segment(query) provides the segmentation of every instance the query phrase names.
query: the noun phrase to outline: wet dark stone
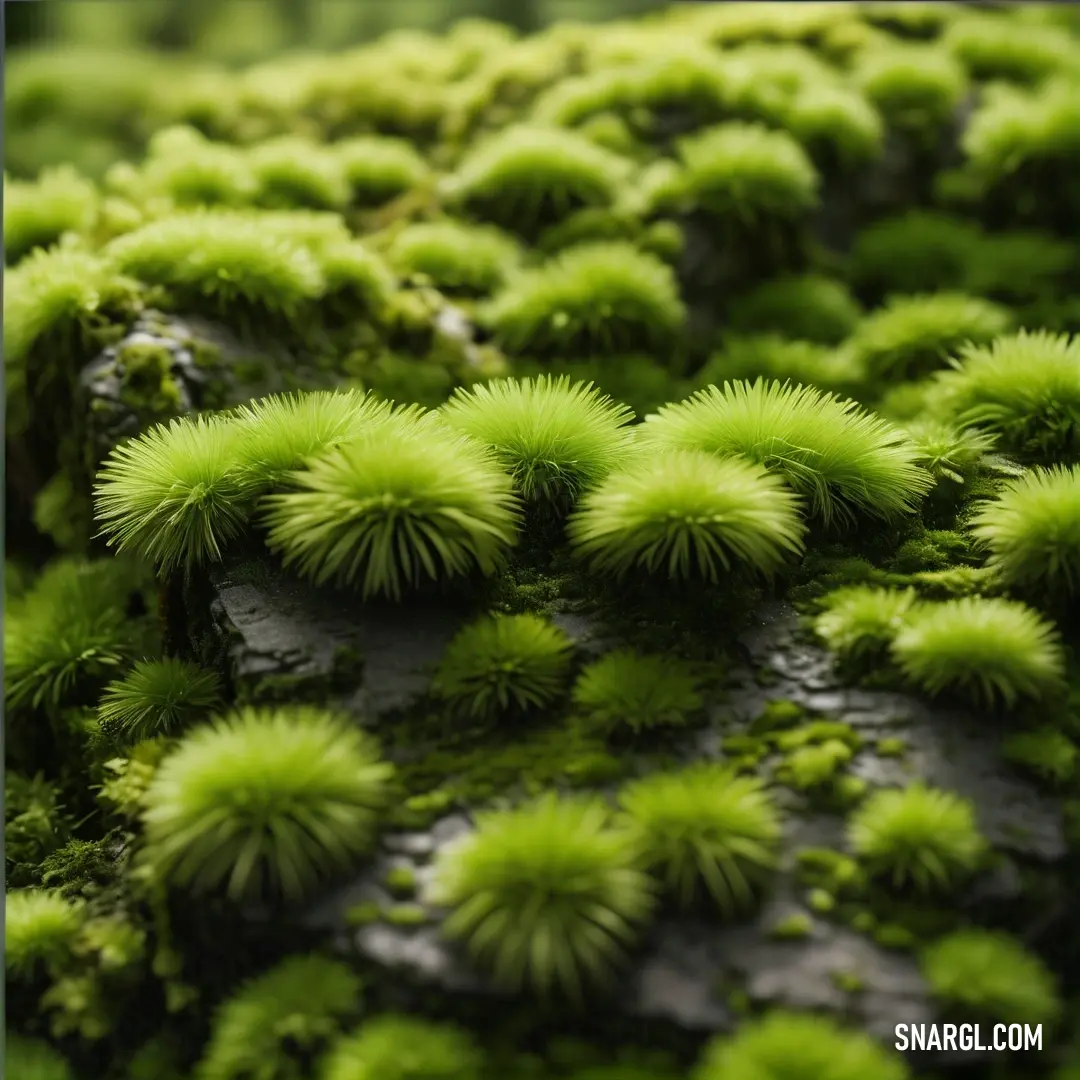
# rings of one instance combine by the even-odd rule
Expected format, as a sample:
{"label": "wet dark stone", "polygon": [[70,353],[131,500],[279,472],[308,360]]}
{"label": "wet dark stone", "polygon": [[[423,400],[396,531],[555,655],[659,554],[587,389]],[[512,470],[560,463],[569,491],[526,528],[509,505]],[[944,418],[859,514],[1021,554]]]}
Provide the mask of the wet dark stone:
{"label": "wet dark stone", "polygon": [[[797,851],[807,846],[844,848],[844,816],[812,811],[799,794],[779,789],[789,811],[780,869],[765,904],[753,917],[737,924],[665,915],[653,926],[611,1009],[626,1021],[668,1024],[700,1038],[737,1022],[727,996],[738,986],[751,1001],[832,1010],[854,1018],[869,1031],[886,1037],[898,1022],[927,1022],[937,1016],[912,955],[879,947],[871,938],[810,911],[794,871]],[[755,665],[769,664],[776,681],[759,686],[748,667],[712,711],[708,728],[685,734],[683,760],[723,757],[722,738],[745,730],[770,700],[788,699],[848,723],[866,735],[896,735],[908,744],[903,758],[879,758],[871,740],[850,762],[849,772],[876,785],[905,785],[917,776],[972,798],[982,827],[1001,852],[1052,866],[1066,852],[1058,804],[1002,763],[997,736],[979,717],[940,709],[902,693],[815,688],[809,683],[829,679],[830,663],[823,651],[797,640],[797,616],[784,603],[764,605],[742,643]],[[334,700],[368,723],[416,701],[426,690],[430,672],[465,613],[423,602],[377,607],[288,578],[265,562],[219,570],[213,580],[210,608],[227,670],[242,700],[271,700],[283,684],[291,699]],[[434,990],[449,995],[499,996],[483,976],[471,971],[460,949],[440,938],[438,909],[427,907],[428,922],[400,924],[384,919],[351,928],[346,913],[360,902],[394,906],[383,882],[389,866],[410,866],[417,880],[417,903],[423,904],[433,857],[472,828],[468,813],[454,812],[424,830],[388,834],[373,862],[311,909],[306,919],[346,953],[406,981],[420,996]],[[977,918],[984,902],[1015,901],[1022,880],[1007,861],[957,900]],[[583,649],[600,639],[587,614],[559,618]],[[792,914],[810,920],[807,936],[778,941],[776,924]]]}

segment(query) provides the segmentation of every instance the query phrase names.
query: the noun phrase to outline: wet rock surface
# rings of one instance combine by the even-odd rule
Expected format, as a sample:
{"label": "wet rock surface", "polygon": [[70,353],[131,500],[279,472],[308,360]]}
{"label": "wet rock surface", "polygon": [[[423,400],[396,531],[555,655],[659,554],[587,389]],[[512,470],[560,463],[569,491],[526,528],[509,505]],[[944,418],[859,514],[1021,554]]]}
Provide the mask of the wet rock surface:
{"label": "wet rock surface", "polygon": [[[789,810],[781,868],[764,905],[753,917],[733,925],[698,917],[663,916],[654,924],[612,1008],[625,1019],[702,1035],[729,1028],[738,1021],[731,991],[744,1001],[830,1010],[850,1016],[871,1032],[887,1037],[897,1023],[928,1022],[936,1016],[913,955],[881,947],[870,937],[810,909],[794,871],[796,851],[808,847],[844,849],[844,814],[816,811],[796,792],[781,792]],[[732,673],[733,687],[702,730],[687,734],[679,754],[687,760],[722,759],[724,738],[747,730],[768,702],[785,699],[850,725],[867,739],[846,770],[874,785],[905,785],[917,777],[962,793],[974,801],[981,826],[1004,858],[998,869],[977,881],[959,903],[977,914],[986,900],[1016,897],[1023,887],[1014,861],[1050,865],[1065,855],[1061,813],[1056,803],[1007,767],[998,754],[999,735],[977,716],[938,709],[903,694],[841,688],[827,653],[801,639],[795,612],[783,603],[764,606],[743,642],[747,666]],[[273,679],[296,680],[312,699],[335,700],[368,724],[417,700],[426,689],[431,669],[464,615],[451,609],[410,605],[377,609],[340,594],[286,579],[266,567],[224,570],[214,579],[213,622],[225,645],[222,655],[240,695],[248,700],[273,700]],[[346,885],[331,893],[305,915],[304,923],[333,939],[341,951],[415,985],[417,992],[500,997],[439,934],[439,912],[423,902],[436,854],[471,829],[468,813],[455,810],[426,829],[386,834],[376,858]],[[563,627],[590,652],[604,640],[586,616],[563,616]],[[385,884],[391,871],[405,867],[415,882],[415,895],[404,901]],[[900,759],[876,755],[874,738],[883,735],[904,739],[908,749]],[[785,938],[778,929],[798,922],[800,933]],[[355,912],[366,909],[370,915],[358,923]]]}

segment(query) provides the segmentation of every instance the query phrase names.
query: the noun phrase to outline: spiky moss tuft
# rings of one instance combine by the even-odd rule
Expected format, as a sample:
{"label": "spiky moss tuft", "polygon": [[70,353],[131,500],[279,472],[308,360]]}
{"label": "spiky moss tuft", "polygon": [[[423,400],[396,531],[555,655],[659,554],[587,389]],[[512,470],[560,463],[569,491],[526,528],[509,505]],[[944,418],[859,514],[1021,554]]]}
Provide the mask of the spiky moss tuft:
{"label": "spiky moss tuft", "polygon": [[1054,787],[1065,785],[1075,777],[1080,759],[1080,748],[1065,734],[1053,727],[1047,726],[1026,731],[1017,731],[1006,737],[1002,744],[1002,755],[1005,760]]}
{"label": "spiky moss tuft", "polygon": [[320,297],[325,285],[320,265],[310,250],[284,235],[284,231],[266,227],[260,215],[208,210],[180,213],[153,221],[111,242],[105,249],[105,255],[116,268],[146,283],[168,287],[179,303],[209,307],[216,313],[229,317],[238,304],[253,312],[291,317]]}
{"label": "spiky moss tuft", "polygon": [[743,334],[775,333],[787,338],[831,345],[837,344],[853,332],[861,317],[861,309],[842,283],[820,275],[781,277],[762,284],[752,292],[733,301],[729,324],[734,331]]}
{"label": "spiky moss tuft", "polygon": [[851,849],[871,874],[887,880],[897,889],[912,885],[923,892],[951,890],[980,867],[988,851],[987,843],[979,831],[973,806],[969,801],[951,793],[927,787],[920,782],[901,790],[879,790],[868,797],[852,814],[847,824],[847,838]]}
{"label": "spiky moss tuft", "polygon": [[[788,339],[769,334],[758,334],[749,336],[733,335],[723,337],[719,349],[694,376],[693,383],[696,390],[738,380],[752,381],[761,378],[782,382],[789,381],[838,392],[863,386],[864,375],[845,352],[812,341]],[[670,402],[670,396],[660,403],[660,408]]]}
{"label": "spiky moss tuft", "polygon": [[240,433],[237,455],[243,478],[242,483],[254,490],[265,491],[277,485],[291,472],[302,467],[307,461],[373,428],[387,419],[395,411],[392,403],[360,390],[340,390],[272,395],[247,402],[235,411],[235,424]]}
{"label": "spiky moss tuft", "polygon": [[135,651],[138,627],[126,610],[132,590],[131,565],[113,560],[91,561],[72,558],[53,562],[34,583],[26,595],[14,602],[7,600],[4,651],[5,700],[8,709],[56,707],[75,703],[87,688],[98,685]]}
{"label": "spiky moss tuft", "polygon": [[[965,287],[970,292],[1009,304],[1034,304],[1037,314],[1040,304],[1050,305],[1052,296],[1068,291],[1067,278],[1080,263],[1080,254],[1075,244],[1043,232],[1017,230],[984,237],[979,246],[968,274]],[[1021,323],[1031,318],[1030,309],[1022,314]]]}
{"label": "spiky moss tuft", "polygon": [[1080,336],[1021,330],[1016,334],[999,337],[988,345],[962,348],[953,370],[938,374],[933,394],[938,408],[961,424],[973,426],[997,436],[1001,450],[1031,461],[1051,463],[1062,458],[1071,461],[1080,457]]}
{"label": "spiky moss tuft", "polygon": [[940,483],[944,479],[960,484],[970,481],[982,468],[1003,466],[1002,460],[994,454],[996,442],[992,435],[933,419],[922,419],[906,425],[905,430],[916,447],[918,463]]}
{"label": "spiky moss tuft", "polygon": [[1076,68],[1075,47],[1069,36],[1052,27],[1021,23],[1015,19],[998,20],[967,13],[964,18],[955,20],[942,37],[942,45],[967,68],[972,77],[982,80],[1008,80],[1023,84],[1036,84],[1060,71]]}
{"label": "spiky moss tuft", "polygon": [[437,854],[431,900],[452,910],[442,926],[449,938],[463,939],[475,961],[491,972],[499,983],[512,990],[527,985],[543,996],[556,990],[579,999],[587,986],[609,982],[654,908],[654,893],[649,877],[637,864],[638,852],[624,831],[612,827],[609,809],[598,801],[546,797],[514,810],[477,814],[475,832]]}
{"label": "spiky moss tuft", "polygon": [[586,560],[593,571],[620,577],[637,568],[675,580],[698,578],[715,583],[741,568],[768,578],[802,552],[804,528],[798,513],[799,502],[779,479],[754,464],[734,459],[717,459],[698,452],[675,449],[615,473],[581,498],[568,524],[568,535],[577,554]]}
{"label": "spiky moss tuft", "polygon": [[25,1038],[8,1030],[5,1036],[4,1055],[4,1075],[22,1080],[75,1080],[75,1074],[72,1067],[60,1053],[44,1041]]}
{"label": "spiky moss tuft", "polygon": [[465,715],[489,719],[511,710],[524,711],[541,708],[554,702],[563,691],[568,677],[572,651],[572,640],[560,628],[532,614],[498,615],[486,617],[463,628],[450,642],[433,681],[433,689],[437,696]]}
{"label": "spiky moss tuft", "polygon": [[271,209],[308,208],[318,210],[341,210],[349,202],[351,190],[341,159],[332,149],[298,136],[287,135],[273,138],[252,147],[248,152],[258,189],[256,199],[258,205]]}
{"label": "spiky moss tuft", "polygon": [[675,658],[662,655],[641,654],[630,650],[617,650],[607,654],[584,669],[575,683],[572,698],[574,705],[594,721],[612,733],[624,727],[635,733],[657,729],[683,726],[704,704],[699,679],[691,667]]}
{"label": "spiky moss tuft", "polygon": [[155,427],[136,438],[115,447],[98,473],[94,496],[96,517],[110,546],[122,552],[131,551],[157,565],[163,574],[183,568],[186,573],[203,564],[222,560],[226,544],[238,536],[246,524],[250,508],[250,493],[244,473],[239,426],[221,416],[200,416],[194,419],[182,418]]}
{"label": "spiky moss tuft", "polygon": [[1001,187],[1022,170],[1026,171],[1036,167],[1049,168],[1068,163],[1080,149],[1080,103],[1073,80],[1050,81],[1034,93],[1023,93],[998,86],[986,93],[968,123],[961,138],[961,146],[968,160],[967,167],[986,191]]}
{"label": "spiky moss tuft", "polygon": [[934,483],[932,477],[918,466],[916,448],[902,431],[852,402],[809,387],[758,380],[753,383],[735,382],[698,391],[683,403],[668,405],[646,419],[643,436],[645,445],[745,457],[779,474],[808,501],[811,513],[826,522],[851,519],[859,513],[888,520],[913,512]]}
{"label": "spiky moss tuft", "polygon": [[986,503],[970,523],[973,533],[990,552],[989,564],[1007,586],[1027,590],[1036,589],[1044,596],[1073,596],[1080,587],[1080,466],[1036,469],[1013,481],[992,501]]}
{"label": "spiky moss tuft", "polygon": [[627,426],[634,417],[630,408],[619,404],[591,384],[541,375],[535,378],[497,380],[468,390],[460,389],[439,412],[450,426],[491,448],[513,478],[516,488],[526,502],[546,504],[561,509],[571,505],[582,491],[596,485],[631,454],[632,436]]}
{"label": "spiky moss tuft", "polygon": [[[74,247],[61,247],[56,249],[35,251],[5,275],[3,315],[5,367],[9,380],[27,360],[35,346],[45,338],[56,339],[61,346],[79,343],[82,334],[99,323],[102,313],[118,303],[135,303],[139,291],[136,283],[120,275],[97,255]],[[15,389],[9,384],[8,395]]]}
{"label": "spiky moss tuft", "polygon": [[773,131],[756,124],[730,123],[705,130],[684,140],[679,147],[681,169],[657,196],[656,208],[701,209],[712,215],[750,225],[763,221],[799,219],[817,206],[819,181],[815,167],[799,143],[786,132]]}
{"label": "spiky moss tuft", "polygon": [[644,863],[682,907],[692,905],[705,893],[727,918],[751,905],[767,874],[775,867],[777,845],[782,834],[780,814],[760,779],[738,775],[721,765],[707,764],[688,768],[678,772],[657,774],[626,784],[617,797],[628,831],[641,848]]}
{"label": "spiky moss tuft", "polygon": [[947,692],[963,695],[977,704],[1014,706],[1024,699],[1043,699],[1061,689],[1065,662],[1059,637],[1053,625],[1023,603],[997,598],[967,597],[927,606],[914,611],[892,644],[892,655],[905,677],[932,696]]}
{"label": "spiky moss tuft", "polygon": [[500,467],[492,451],[477,442],[439,425],[430,414],[401,413],[311,462],[290,478],[295,490],[268,496],[264,499],[269,547],[283,552],[285,561],[319,583],[333,580],[359,587],[365,597],[381,595],[399,599],[404,590],[428,581],[459,577],[476,571],[488,577],[500,569],[517,535],[519,508],[510,478]]}
{"label": "spiky moss tuft", "polygon": [[529,124],[516,124],[503,130],[473,150],[447,184],[447,199],[498,225],[531,235],[537,228],[563,218],[580,207],[612,205],[630,173],[630,161],[601,148],[585,137],[557,127],[548,128]]}
{"label": "spiky moss tuft", "polygon": [[1062,1012],[1055,979],[1038,957],[1028,952],[1019,941],[1005,933],[972,928],[955,931],[924,948],[920,957],[920,967],[932,993],[949,1011],[959,1010],[967,1017],[976,1016],[1002,1022],[1053,1025]]}
{"label": "spiky moss tuft", "polygon": [[371,850],[379,814],[386,804],[393,768],[379,760],[377,748],[352,723],[315,708],[293,707],[276,710],[245,709],[190,731],[157,768],[144,797],[145,863],[163,880],[199,894],[224,889],[233,900],[280,897],[292,901],[307,895],[326,874],[341,870]]}
{"label": "spiky moss tuft", "polygon": [[881,112],[891,126],[913,132],[934,135],[951,120],[967,89],[967,81],[963,67],[948,54],[937,48],[918,45],[893,45],[886,48],[866,49],[858,59],[853,75],[855,84]]}
{"label": "spiky moss tuft", "polygon": [[292,1066],[285,1074],[299,1072],[299,1062],[292,1054],[314,1055],[339,1034],[341,1027],[360,1011],[363,987],[358,977],[343,964],[315,954],[291,956],[246,983],[218,1008],[212,1022],[210,1038],[193,1073],[194,1080],[237,1080],[251,1076],[279,1076],[286,1061]]}
{"label": "spiky moss tuft", "polygon": [[85,234],[94,225],[98,212],[100,197],[94,185],[67,165],[43,171],[33,183],[4,178],[3,217],[5,263],[12,265],[37,248],[47,248],[56,243],[65,233]]}
{"label": "spiky moss tuft", "polygon": [[681,333],[686,315],[674,273],[667,264],[626,242],[598,242],[577,246],[555,256],[542,266],[515,274],[481,314],[506,351],[534,355],[587,356],[591,354],[627,351],[647,345],[662,350],[670,347]]}
{"label": "spiky moss tuft", "polygon": [[510,236],[493,227],[473,226],[447,219],[433,222],[419,222],[408,225],[395,235],[389,246],[388,256],[395,268],[404,275],[423,278],[445,291],[475,296],[488,295],[503,285],[511,272],[516,269],[522,258],[522,249]]}
{"label": "spiky moss tuft", "polygon": [[869,223],[854,239],[851,253],[850,276],[859,294],[873,298],[892,293],[917,294],[928,290],[964,288],[983,237],[981,228],[973,221],[932,210],[914,209]]}
{"label": "spiky moss tuft", "polygon": [[337,155],[352,194],[352,201],[361,206],[378,206],[410,190],[421,187],[428,179],[429,169],[423,158],[414,146],[406,140],[382,136],[359,136],[332,144],[332,149]]}
{"label": "spiky moss tuft", "polygon": [[176,658],[140,661],[126,674],[106,687],[98,708],[98,719],[101,732],[111,738],[127,743],[134,743],[161,735],[171,735],[195,719],[212,711],[221,703],[221,682],[216,673]]}
{"label": "spiky moss tuft", "polygon": [[128,174],[125,167],[115,167],[107,177],[107,184],[143,202],[163,195],[180,207],[203,206],[245,206],[253,201],[259,187],[249,159],[242,149],[231,145],[212,142],[191,127],[179,126],[160,130],[149,140],[147,158],[137,174]]}
{"label": "spiky moss tuft", "polygon": [[76,937],[84,924],[86,917],[82,902],[66,900],[56,892],[33,889],[21,889],[8,892],[5,898],[5,933],[4,964],[9,978],[29,982],[39,971],[61,963],[72,954]]}
{"label": "spiky moss tuft", "polygon": [[989,301],[959,293],[943,292],[935,294],[895,297],[864,319],[844,347],[851,352],[853,360],[873,378],[883,380],[916,379],[947,365],[948,355],[967,344],[984,345],[1011,328],[1013,318],[1007,310]]}
{"label": "spiky moss tuft", "polygon": [[843,167],[858,166],[879,159],[884,147],[885,126],[880,115],[864,94],[848,86],[811,83],[789,98],[779,114],[783,127],[803,145],[813,160],[824,167],[836,160]]}
{"label": "spiky moss tuft", "polygon": [[814,619],[814,630],[830,649],[844,660],[855,662],[882,657],[917,606],[917,594],[912,589],[896,590],[867,586],[854,586],[831,592],[822,602],[824,611]]}
{"label": "spiky moss tuft", "polygon": [[483,1054],[469,1033],[451,1024],[437,1023],[411,1016],[384,1014],[367,1019],[356,1032],[337,1041],[323,1058],[317,1075],[320,1080],[357,1080],[370,1077],[382,1080],[480,1080],[484,1064]]}
{"label": "spiky moss tuft", "polygon": [[700,1062],[692,1074],[692,1080],[781,1080],[796,1076],[801,1080],[864,1080],[870,1076],[878,1080],[909,1080],[910,1071],[902,1058],[884,1049],[865,1034],[842,1026],[829,1017],[789,1013],[777,1010],[743,1025],[735,1036],[715,1038],[706,1048]]}

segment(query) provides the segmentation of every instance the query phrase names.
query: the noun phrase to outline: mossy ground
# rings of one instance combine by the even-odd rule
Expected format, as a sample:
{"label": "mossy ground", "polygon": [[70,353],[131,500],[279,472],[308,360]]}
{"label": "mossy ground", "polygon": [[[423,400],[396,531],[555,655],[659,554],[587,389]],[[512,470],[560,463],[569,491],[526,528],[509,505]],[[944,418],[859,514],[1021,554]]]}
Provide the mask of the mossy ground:
{"label": "mossy ground", "polygon": [[[1068,7],[1045,6],[711,4],[598,27],[566,23],[525,38],[485,21],[464,22],[445,35],[411,34],[332,56],[220,71],[188,58],[101,57],[13,56],[8,77],[10,195],[5,201],[7,737],[5,839],[8,888],[53,890],[86,904],[92,921],[8,991],[9,1031],[52,1042],[85,1080],[179,1080],[196,1070],[221,1003],[277,957],[324,943],[252,923],[216,897],[197,910],[139,868],[141,798],[170,740],[116,746],[96,724],[104,686],[140,658],[181,650],[209,666],[226,665],[230,647],[207,614],[214,591],[206,566],[139,590],[139,603],[96,595],[94,611],[49,578],[61,557],[111,557],[93,519],[91,483],[111,445],[179,415],[222,410],[269,391],[357,388],[435,410],[455,392],[492,378],[550,372],[593,381],[642,417],[706,384],[767,377],[838,391],[911,431],[934,486],[916,513],[808,523],[804,555],[768,582],[738,570],[707,588],[634,569],[615,582],[587,569],[567,540],[564,515],[530,505],[519,542],[499,572],[421,589],[468,616],[530,614],[589,626],[588,648],[574,653],[563,694],[528,715],[464,721],[431,694],[382,719],[378,734],[399,775],[387,828],[420,831],[450,812],[514,804],[549,791],[613,793],[626,779],[683,765],[700,729],[715,728],[729,691],[754,681],[770,699],[757,716],[721,727],[721,754],[739,773],[764,777],[789,815],[843,820],[872,789],[851,763],[870,759],[908,769],[908,736],[881,723],[873,735],[767,691],[784,677],[739,643],[768,604],[794,603],[807,643],[827,595],[850,585],[912,590],[928,606],[964,597],[1009,597],[968,525],[1023,470],[1075,462],[1080,430],[1080,380],[1045,350],[1028,383],[1018,371],[1007,415],[964,370],[970,351],[1018,330],[1076,334],[1080,213],[1073,180],[1080,147],[1080,25]],[[1080,681],[1075,593],[1025,594],[1061,635],[1064,678],[1050,697],[982,715],[1005,760],[1064,810],[1069,854],[1051,866],[1012,859],[1021,885],[974,920],[1016,932],[1078,884]],[[805,909],[772,928],[777,941],[803,941],[818,919],[852,928],[883,947],[912,953],[974,918],[958,899],[892,886],[843,850],[805,848],[796,858]],[[649,1038],[613,1019],[611,1039],[541,1038],[528,1002],[474,1022],[490,1053],[486,1077],[572,1077],[593,1064],[659,1077],[689,1069],[695,1040],[650,1055]],[[594,654],[615,647],[675,657],[696,674],[706,705],[681,728],[632,733],[600,725],[572,704],[571,683]],[[318,679],[281,661],[239,686],[222,670],[229,704],[327,702],[363,682],[364,654],[347,644]],[[256,520],[227,553],[230,578],[271,590],[288,580]],[[352,912],[352,923],[415,927],[430,919],[407,868],[386,882],[395,902]],[[837,667],[846,685],[889,691],[911,688],[887,645]],[[340,1024],[320,1017],[308,1048],[267,1048],[265,1078],[304,1076]],[[1063,1075],[1075,1032],[1055,1031],[1052,1053],[1003,1065],[1002,1080]],[[1075,933],[1048,955],[1068,999],[1077,998]],[[41,694],[12,697],[14,661],[22,665]],[[36,172],[60,153],[90,174]],[[722,988],[735,1012],[756,1011],[739,984]],[[836,986],[857,997],[861,973],[837,972]],[[949,683],[940,704],[963,704],[961,683]],[[52,641],[33,642],[34,623],[55,627]],[[371,999],[394,1002],[391,979]],[[990,442],[963,441],[971,424]],[[1005,865],[999,850],[980,873]]]}

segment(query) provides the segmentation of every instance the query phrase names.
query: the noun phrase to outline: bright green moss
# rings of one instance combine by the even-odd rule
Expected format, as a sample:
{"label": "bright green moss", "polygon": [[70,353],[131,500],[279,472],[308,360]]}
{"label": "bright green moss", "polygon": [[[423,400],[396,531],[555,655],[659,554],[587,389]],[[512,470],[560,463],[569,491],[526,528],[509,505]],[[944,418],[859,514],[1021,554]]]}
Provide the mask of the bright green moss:
{"label": "bright green moss", "polygon": [[672,269],[661,261],[624,242],[582,244],[556,256],[540,267],[512,276],[486,309],[484,317],[507,352],[537,355],[587,356],[598,353],[626,352],[647,343],[659,349],[672,346],[680,334],[686,314]]}
{"label": "bright green moss", "polygon": [[[737,380],[752,382],[760,378],[781,382],[789,381],[836,392],[850,391],[864,383],[865,374],[846,352],[813,341],[791,340],[771,334],[758,334],[750,336],[725,336],[719,349],[693,377],[695,387],[719,386]],[[790,312],[784,321],[794,323],[802,320]],[[661,404],[666,404],[673,398],[669,397]]]}
{"label": "bright green moss", "polygon": [[470,295],[489,294],[503,284],[507,276],[517,265],[521,256],[520,249],[514,240],[494,228],[471,227],[449,220],[409,225],[396,235],[390,245],[389,259],[402,274],[422,278],[451,293],[460,292]]}
{"label": "bright green moss", "polygon": [[866,51],[859,59],[855,73],[856,84],[880,110],[891,125],[920,133],[934,133],[950,120],[966,89],[964,68],[946,53],[934,48],[910,45]]}
{"label": "bright green moss", "polygon": [[446,188],[446,196],[477,215],[496,224],[529,233],[584,206],[612,204],[631,167],[626,160],[573,133],[556,128],[533,127],[519,124],[505,130],[477,149],[462,165]]}
{"label": "bright green moss", "polygon": [[853,331],[861,316],[860,307],[840,282],[816,275],[781,277],[765,283],[753,292],[733,302],[730,326],[738,333],[776,333],[788,338],[836,345]]}
{"label": "bright green moss", "polygon": [[1075,743],[1060,731],[1049,727],[1031,731],[1017,732],[1007,737],[1003,744],[1003,754],[1006,759],[1044,780],[1057,785],[1066,784],[1076,775],[1080,752]]}
{"label": "bright green moss", "polygon": [[1068,38],[1050,26],[1021,25],[1014,19],[981,18],[969,14],[951,24],[943,37],[944,47],[961,61],[974,77],[983,80],[1005,79],[1024,84],[1036,84],[1060,71],[1071,68],[1075,70],[1075,56]]}
{"label": "bright green moss", "polygon": [[657,207],[701,210],[716,216],[750,225],[771,220],[797,220],[817,206],[819,179],[812,163],[798,143],[784,132],[769,131],[765,126],[731,123],[708,129],[688,138],[679,147],[681,170],[672,177],[671,184],[654,199]]}
{"label": "bright green moss", "polygon": [[409,142],[395,138],[368,136],[343,140],[332,145],[331,149],[337,155],[354,203],[361,206],[378,205],[421,185],[427,180],[429,170],[423,158]]}
{"label": "bright green moss", "polygon": [[94,225],[98,210],[99,196],[94,185],[68,166],[44,171],[33,184],[4,177],[4,241],[5,263],[15,264],[34,249],[51,247],[66,233],[85,234]]}
{"label": "bright green moss", "polygon": [[684,402],[667,406],[646,420],[644,441],[658,448],[703,451],[724,457],[735,455],[753,460],[779,475],[807,501],[810,513],[826,522],[851,518],[857,513],[888,519],[913,511],[933,481],[915,462],[915,449],[905,435],[880,418],[859,408],[855,403],[802,386],[759,380],[753,383],[735,382],[699,391]]}
{"label": "bright green moss", "polygon": [[344,207],[350,198],[350,186],[341,158],[330,149],[308,140],[292,136],[282,136],[254,146],[248,153],[257,186],[256,200],[259,205],[272,209],[309,208],[315,210],[336,210]]}
{"label": "bright green moss", "polygon": [[854,361],[876,379],[915,379],[946,366],[948,356],[966,344],[985,345],[1012,327],[1012,316],[1007,310],[989,301],[959,293],[941,292],[893,298],[862,321],[846,345]]}

